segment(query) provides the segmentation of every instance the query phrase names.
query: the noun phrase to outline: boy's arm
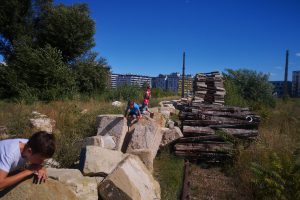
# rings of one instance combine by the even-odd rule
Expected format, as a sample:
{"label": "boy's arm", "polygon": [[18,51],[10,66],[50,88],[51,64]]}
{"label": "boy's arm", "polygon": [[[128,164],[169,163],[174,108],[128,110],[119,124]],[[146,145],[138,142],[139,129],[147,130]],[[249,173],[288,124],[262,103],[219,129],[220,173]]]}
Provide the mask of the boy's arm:
{"label": "boy's arm", "polygon": [[128,106],[125,110],[124,117],[128,116],[127,115],[127,113],[129,109],[129,108]]}
{"label": "boy's arm", "polygon": [[12,176],[8,176],[8,173],[0,169],[0,189],[3,189],[14,184],[19,182],[25,178],[33,174],[34,171],[32,170],[27,169],[16,174]]}
{"label": "boy's arm", "polygon": [[142,116],[140,110],[138,110],[138,117],[141,118]]}

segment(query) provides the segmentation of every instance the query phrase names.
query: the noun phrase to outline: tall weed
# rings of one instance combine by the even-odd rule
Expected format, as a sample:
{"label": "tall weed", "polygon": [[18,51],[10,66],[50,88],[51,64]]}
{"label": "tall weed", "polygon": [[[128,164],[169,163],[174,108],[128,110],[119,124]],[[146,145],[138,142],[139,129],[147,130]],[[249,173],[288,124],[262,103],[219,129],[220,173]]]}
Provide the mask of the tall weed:
{"label": "tall weed", "polygon": [[260,134],[256,142],[250,145],[250,147],[245,149],[241,148],[235,162],[234,169],[240,182],[241,180],[247,187],[247,192],[255,194],[256,199],[299,199],[300,183],[300,172],[299,170],[300,158],[298,149],[300,145],[300,115],[300,99],[291,99],[287,101],[283,101],[279,100],[275,109],[270,111],[269,117],[263,121],[259,130]]}

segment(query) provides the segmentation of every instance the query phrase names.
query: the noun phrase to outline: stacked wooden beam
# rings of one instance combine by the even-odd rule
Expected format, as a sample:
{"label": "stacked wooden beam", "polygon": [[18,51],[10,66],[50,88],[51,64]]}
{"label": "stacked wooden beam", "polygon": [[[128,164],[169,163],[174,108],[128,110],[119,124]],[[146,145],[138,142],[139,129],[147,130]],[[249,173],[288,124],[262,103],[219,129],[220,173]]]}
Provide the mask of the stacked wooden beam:
{"label": "stacked wooden beam", "polygon": [[202,104],[198,106],[194,106],[187,104],[183,104],[180,109],[179,118],[182,122],[182,130],[184,137],[179,139],[175,145],[175,152],[177,155],[199,160],[216,161],[220,161],[232,156],[234,145],[233,143],[228,141],[228,137],[243,139],[253,139],[259,134],[257,129],[260,121],[260,117],[251,112],[248,108],[242,108],[238,107]]}
{"label": "stacked wooden beam", "polygon": [[225,91],[222,76],[219,72],[212,72],[210,73],[204,73],[206,74],[201,73],[197,74],[194,79],[193,85],[194,93],[194,100],[192,104],[197,105],[203,102],[213,104],[220,105],[224,105],[224,101]]}
{"label": "stacked wooden beam", "polygon": [[189,99],[188,98],[182,99],[182,101],[177,103],[176,108],[180,110],[179,119],[181,120],[182,130],[184,137],[178,140],[174,147],[176,155],[182,156],[198,160],[217,161],[231,157],[234,149],[234,145],[231,139],[235,138],[251,140],[258,136],[258,126],[260,122],[260,117],[256,115],[247,108],[236,107],[232,106],[224,106],[224,100],[225,90],[223,87],[223,80],[219,73],[213,72],[214,73],[202,74],[197,74],[194,83],[194,97]]}

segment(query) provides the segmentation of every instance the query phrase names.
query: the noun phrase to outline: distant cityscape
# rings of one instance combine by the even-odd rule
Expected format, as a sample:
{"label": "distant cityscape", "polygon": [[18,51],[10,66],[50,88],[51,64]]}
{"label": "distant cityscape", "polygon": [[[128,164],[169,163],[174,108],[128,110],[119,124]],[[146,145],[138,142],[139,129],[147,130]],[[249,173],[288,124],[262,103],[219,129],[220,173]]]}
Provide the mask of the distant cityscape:
{"label": "distant cityscape", "polygon": [[[110,88],[116,88],[120,86],[125,84],[130,85],[136,85],[140,87],[146,84],[151,86],[153,88],[159,88],[166,91],[170,91],[176,93],[181,93],[181,89],[182,75],[177,72],[167,74],[160,74],[156,77],[152,77],[143,75],[131,74],[113,74],[115,73],[110,74]],[[288,81],[288,94],[293,97],[300,97],[300,71],[292,71],[292,81]],[[269,81],[274,85],[273,91],[273,95],[279,97],[283,96],[284,88],[284,81]],[[184,87],[186,93],[192,93],[193,89],[193,80],[194,76],[190,74],[185,75]]]}
{"label": "distant cityscape", "polygon": [[[156,77],[152,77],[148,76],[132,74],[111,74],[110,77],[110,84],[111,88],[116,88],[125,84],[130,85],[136,85],[140,87],[144,85],[149,85],[153,88],[159,88],[166,91],[170,91],[176,93],[181,93],[182,80],[182,76],[180,73],[174,72],[175,73],[167,74],[160,74]],[[186,93],[190,93],[192,92],[192,88],[193,76],[189,74],[185,76],[184,88]]]}

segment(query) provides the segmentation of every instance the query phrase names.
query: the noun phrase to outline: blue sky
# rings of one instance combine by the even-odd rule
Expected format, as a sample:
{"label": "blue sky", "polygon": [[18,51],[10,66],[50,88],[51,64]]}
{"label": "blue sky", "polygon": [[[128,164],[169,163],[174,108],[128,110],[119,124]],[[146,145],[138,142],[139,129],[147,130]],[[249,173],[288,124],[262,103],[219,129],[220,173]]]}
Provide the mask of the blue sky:
{"label": "blue sky", "polygon": [[[286,49],[290,49],[290,72],[294,70],[300,70],[300,0],[55,0],[55,3],[63,3],[69,5],[75,3],[87,3],[91,11],[91,16],[96,22],[95,46],[94,50],[107,59],[114,73],[132,73],[155,76],[161,73],[181,72],[182,64],[182,52],[186,50],[186,72],[194,74],[198,72],[206,72],[218,70],[222,71],[226,68],[236,69],[241,68],[247,68],[270,74],[270,80],[282,80],[284,73],[285,53]],[[291,79],[291,72],[288,77]]]}

